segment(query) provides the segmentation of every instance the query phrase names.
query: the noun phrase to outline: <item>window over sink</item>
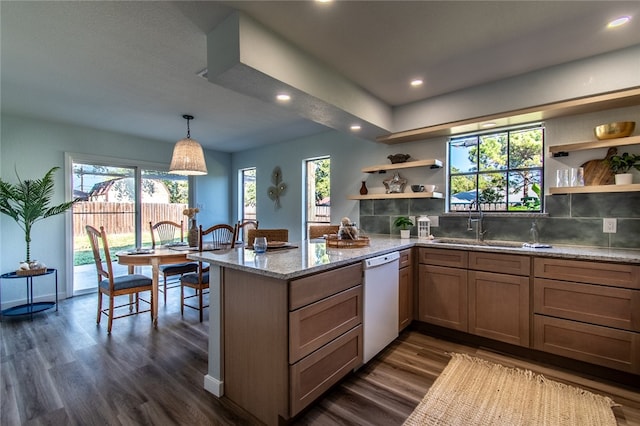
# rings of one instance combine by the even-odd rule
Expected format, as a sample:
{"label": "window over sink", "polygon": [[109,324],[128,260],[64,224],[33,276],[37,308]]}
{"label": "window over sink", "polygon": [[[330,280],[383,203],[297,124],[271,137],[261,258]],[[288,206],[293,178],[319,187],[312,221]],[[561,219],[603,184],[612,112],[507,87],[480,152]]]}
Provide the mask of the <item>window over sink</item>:
{"label": "window over sink", "polygon": [[545,129],[542,122],[525,126],[496,129],[453,137],[448,142],[448,211],[452,212],[469,210],[472,205],[485,211],[512,212],[543,212],[544,142]]}

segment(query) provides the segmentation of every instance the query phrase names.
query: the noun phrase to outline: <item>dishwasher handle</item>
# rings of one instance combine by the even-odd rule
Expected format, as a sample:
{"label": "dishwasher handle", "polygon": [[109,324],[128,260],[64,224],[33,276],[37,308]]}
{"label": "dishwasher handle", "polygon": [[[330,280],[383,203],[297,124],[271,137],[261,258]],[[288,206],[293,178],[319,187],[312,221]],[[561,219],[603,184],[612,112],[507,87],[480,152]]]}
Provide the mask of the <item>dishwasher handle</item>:
{"label": "dishwasher handle", "polygon": [[399,259],[399,252],[395,251],[397,252],[393,252],[379,256],[363,260],[363,268],[366,269],[374,268],[380,266],[393,262]]}

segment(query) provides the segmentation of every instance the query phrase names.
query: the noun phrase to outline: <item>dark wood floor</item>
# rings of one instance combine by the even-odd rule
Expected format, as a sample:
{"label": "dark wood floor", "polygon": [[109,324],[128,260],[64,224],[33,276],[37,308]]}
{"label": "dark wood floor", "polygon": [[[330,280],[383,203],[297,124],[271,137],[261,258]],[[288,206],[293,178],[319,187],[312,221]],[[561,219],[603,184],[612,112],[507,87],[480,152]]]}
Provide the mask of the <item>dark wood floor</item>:
{"label": "dark wood floor", "polygon": [[[4,318],[0,325],[1,340],[0,355],[0,425],[247,425],[259,423],[225,398],[218,399],[203,389],[203,377],[207,370],[208,321],[199,324],[196,311],[187,311],[181,319],[178,302],[179,289],[172,289],[168,306],[160,305],[159,329],[152,329],[148,315],[130,317],[114,321],[112,334],[107,336],[105,319],[99,327],[95,325],[96,295],[76,297],[61,302],[59,310],[36,315],[33,320]],[[614,409],[619,425],[640,425],[640,387],[624,386],[564,370],[505,356],[486,349],[462,345],[430,337],[416,331],[408,331],[376,358],[335,387],[293,423],[300,425],[401,425],[449,361],[448,352],[470,353],[502,364],[531,369],[553,379],[579,386],[614,399],[621,406]]]}

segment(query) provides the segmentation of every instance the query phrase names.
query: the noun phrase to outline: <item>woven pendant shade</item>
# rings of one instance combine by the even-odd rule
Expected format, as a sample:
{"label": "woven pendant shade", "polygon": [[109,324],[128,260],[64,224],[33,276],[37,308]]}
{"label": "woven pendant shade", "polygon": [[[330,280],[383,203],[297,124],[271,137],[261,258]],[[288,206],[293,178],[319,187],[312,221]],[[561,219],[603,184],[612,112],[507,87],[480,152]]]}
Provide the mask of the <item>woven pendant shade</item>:
{"label": "woven pendant shade", "polygon": [[175,144],[169,172],[184,175],[207,175],[207,169],[202,148],[197,141],[190,139],[182,139]]}
{"label": "woven pendant shade", "polygon": [[193,119],[193,116],[187,115],[182,115],[187,121],[187,137],[177,142],[174,148],[169,171],[171,173],[183,175],[204,175],[208,174],[203,152],[201,145],[197,141],[190,138],[189,120]]}

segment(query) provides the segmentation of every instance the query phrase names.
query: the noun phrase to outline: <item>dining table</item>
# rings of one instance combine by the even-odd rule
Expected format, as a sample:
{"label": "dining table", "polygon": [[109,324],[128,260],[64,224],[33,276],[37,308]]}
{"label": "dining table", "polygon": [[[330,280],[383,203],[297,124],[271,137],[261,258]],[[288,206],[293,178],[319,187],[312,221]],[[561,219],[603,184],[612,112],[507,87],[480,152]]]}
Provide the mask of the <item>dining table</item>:
{"label": "dining table", "polygon": [[[157,326],[158,317],[159,277],[161,265],[189,262],[187,255],[199,251],[198,247],[192,247],[182,245],[162,246],[151,249],[143,248],[116,252],[119,264],[128,266],[128,273],[133,275],[135,266],[151,266],[152,270],[152,311],[153,325]],[[203,251],[229,250],[229,244],[216,245],[208,244],[203,245]]]}
{"label": "dining table", "polygon": [[118,263],[122,265],[127,265],[129,274],[134,274],[134,266],[152,266],[152,316],[154,326],[157,326],[158,314],[158,293],[160,265],[181,263],[188,262],[187,255],[191,252],[195,252],[199,250],[194,247],[157,247],[154,249],[147,249],[120,251],[116,253],[118,259]]}

